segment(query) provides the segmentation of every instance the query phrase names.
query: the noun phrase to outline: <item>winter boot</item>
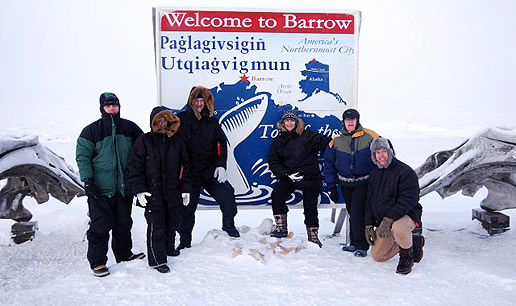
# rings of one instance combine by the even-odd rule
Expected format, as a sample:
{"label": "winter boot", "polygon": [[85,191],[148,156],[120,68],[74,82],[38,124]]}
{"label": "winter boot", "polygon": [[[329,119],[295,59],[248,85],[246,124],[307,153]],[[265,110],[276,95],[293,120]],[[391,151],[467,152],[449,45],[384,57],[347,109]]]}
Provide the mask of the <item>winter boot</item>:
{"label": "winter boot", "polygon": [[274,215],[274,219],[276,224],[275,228],[270,234],[271,237],[279,238],[283,238],[288,236],[287,223],[287,214],[281,214],[277,215]]}
{"label": "winter boot", "polygon": [[91,270],[93,271],[93,275],[97,277],[104,277],[110,274],[109,270],[108,269],[105,265],[100,265]]}
{"label": "winter boot", "polygon": [[170,247],[167,244],[167,256],[170,256],[175,257],[180,255],[180,251],[177,247],[176,249],[173,243]]}
{"label": "winter boot", "polygon": [[230,237],[236,238],[240,237],[240,235],[238,231],[235,227],[233,222],[225,222],[222,227],[222,230],[226,232]]}
{"label": "winter boot", "polygon": [[189,238],[185,238],[181,237],[180,240],[180,242],[176,250],[179,251],[186,248],[190,248],[191,246],[191,237]]}
{"label": "winter boot", "polygon": [[170,271],[170,267],[169,269],[168,265],[164,264],[164,265],[159,266],[154,269],[161,273],[169,273]]}
{"label": "winter boot", "polygon": [[410,273],[412,269],[413,264],[414,264],[413,252],[412,247],[411,248],[405,249],[400,248],[399,254],[400,256],[398,266],[397,265],[396,273],[403,274],[405,275]]}
{"label": "winter boot", "polygon": [[423,248],[425,241],[424,237],[422,234],[422,227],[418,227],[413,230],[412,234],[413,246],[413,254],[414,262],[418,264],[421,260],[423,256]]}
{"label": "winter boot", "polygon": [[307,227],[308,241],[312,242],[316,244],[321,248],[322,248],[322,244],[318,237],[318,227]]}
{"label": "winter boot", "polygon": [[142,259],[146,257],[147,256],[143,253],[139,253],[135,254],[132,253],[130,256],[124,259],[120,260],[117,261],[117,263],[130,261],[138,259]]}
{"label": "winter boot", "polygon": [[354,252],[354,256],[357,257],[366,257],[368,252],[369,251],[365,250],[356,249]]}
{"label": "winter boot", "polygon": [[349,252],[353,252],[353,253],[358,249],[355,246],[351,245],[347,246],[342,247],[342,251]]}

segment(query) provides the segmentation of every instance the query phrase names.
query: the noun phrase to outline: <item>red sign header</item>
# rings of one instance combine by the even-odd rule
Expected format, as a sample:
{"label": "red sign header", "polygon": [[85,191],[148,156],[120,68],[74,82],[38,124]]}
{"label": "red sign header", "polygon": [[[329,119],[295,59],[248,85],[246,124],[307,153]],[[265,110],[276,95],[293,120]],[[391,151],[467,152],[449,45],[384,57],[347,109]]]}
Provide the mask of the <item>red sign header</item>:
{"label": "red sign header", "polygon": [[267,12],[247,12],[225,11],[175,11],[164,14],[161,18],[161,31],[207,32],[256,32],[279,33],[300,33],[323,34],[354,34],[354,16],[349,14],[329,13],[289,13]]}

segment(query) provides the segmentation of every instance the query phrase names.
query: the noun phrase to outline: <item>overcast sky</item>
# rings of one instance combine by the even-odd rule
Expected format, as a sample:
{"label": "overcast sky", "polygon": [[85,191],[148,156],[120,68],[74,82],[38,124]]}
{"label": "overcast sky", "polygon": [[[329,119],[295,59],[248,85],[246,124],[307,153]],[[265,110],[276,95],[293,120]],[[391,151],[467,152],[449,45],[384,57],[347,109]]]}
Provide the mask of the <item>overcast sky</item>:
{"label": "overcast sky", "polygon": [[[516,1],[456,1],[452,0],[338,1],[191,1],[188,5],[195,7],[249,8],[328,11],[356,9],[363,11],[359,47],[359,87],[358,106],[365,124],[374,129],[386,133],[450,133],[456,135],[468,135],[483,127],[491,125],[514,125],[516,74],[515,42],[516,32]],[[88,1],[0,0],[0,100],[2,111],[0,117],[0,131],[24,123],[19,117],[35,122],[56,114],[64,125],[74,119],[85,124],[98,117],[98,96],[103,91],[115,91],[122,102],[122,112],[132,114],[144,109],[139,118],[131,118],[146,127],[149,109],[157,103],[152,24],[152,6],[183,7],[184,1],[128,1],[116,0]]]}

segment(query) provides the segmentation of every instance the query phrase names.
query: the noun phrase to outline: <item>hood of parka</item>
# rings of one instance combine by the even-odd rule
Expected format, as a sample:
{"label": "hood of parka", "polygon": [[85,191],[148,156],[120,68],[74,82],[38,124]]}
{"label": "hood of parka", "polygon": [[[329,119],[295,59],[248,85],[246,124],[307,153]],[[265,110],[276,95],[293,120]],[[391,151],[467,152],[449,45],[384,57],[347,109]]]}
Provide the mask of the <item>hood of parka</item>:
{"label": "hood of parka", "polygon": [[[296,126],[294,130],[293,131],[299,135],[302,135],[305,129],[305,125],[304,121],[300,118],[297,118],[296,122]],[[288,131],[285,126],[283,121],[281,120],[277,122],[277,128],[281,131],[287,133],[288,133]]]}
{"label": "hood of parka", "polygon": [[[99,106],[100,112],[102,117],[107,116],[112,116],[115,118],[120,118],[120,111],[121,107],[120,104],[118,97],[113,93],[109,92],[105,92],[100,95],[99,99],[100,107]],[[113,115],[105,112],[104,107],[104,106],[108,105],[117,105],[119,108],[118,113]]]}
{"label": "hood of parka", "polygon": [[[171,137],[176,133],[179,128],[180,123],[180,119],[172,112],[172,110],[164,106],[157,106],[151,111],[150,120],[150,124],[152,132],[161,134],[165,134],[169,137]],[[161,128],[158,123],[164,117],[168,122],[166,128]]]}
{"label": "hood of parka", "polygon": [[[214,102],[215,104],[214,98],[210,90],[203,86],[195,86],[191,89],[188,101],[188,106],[193,112],[195,116],[199,121],[202,117],[202,113],[206,113],[210,117],[214,117]],[[196,109],[194,105],[195,100],[200,94],[204,99],[205,106],[204,107],[200,114]]]}

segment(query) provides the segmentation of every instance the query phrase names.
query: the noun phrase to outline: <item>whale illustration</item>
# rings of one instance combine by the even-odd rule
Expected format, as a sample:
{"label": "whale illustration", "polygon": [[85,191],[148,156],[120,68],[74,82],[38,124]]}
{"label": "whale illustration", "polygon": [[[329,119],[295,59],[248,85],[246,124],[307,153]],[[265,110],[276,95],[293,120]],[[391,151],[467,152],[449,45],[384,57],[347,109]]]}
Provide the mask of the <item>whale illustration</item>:
{"label": "whale illustration", "polygon": [[228,142],[228,161],[227,166],[228,174],[228,178],[235,190],[235,195],[247,193],[251,188],[245,175],[235,158],[234,151],[237,146],[242,142],[256,129],[263,118],[269,102],[267,94],[260,94],[241,103],[224,113],[220,118],[219,122],[223,131],[226,135]]}

